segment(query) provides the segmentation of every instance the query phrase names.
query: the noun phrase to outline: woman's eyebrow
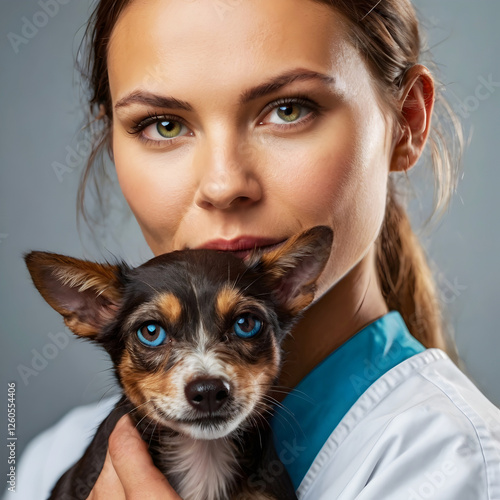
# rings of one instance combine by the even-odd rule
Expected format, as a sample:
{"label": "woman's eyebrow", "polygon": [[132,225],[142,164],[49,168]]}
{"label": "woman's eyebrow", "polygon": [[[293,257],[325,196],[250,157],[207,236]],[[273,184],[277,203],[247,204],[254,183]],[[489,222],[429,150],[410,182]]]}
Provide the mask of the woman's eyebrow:
{"label": "woman's eyebrow", "polygon": [[332,76],[306,69],[297,68],[297,69],[290,70],[272,78],[266,82],[243,92],[240,96],[239,105],[243,104],[271,93],[295,81],[299,81],[315,79],[320,81],[327,85],[331,85],[335,80]]}
{"label": "woman's eyebrow", "polygon": [[[327,85],[331,85],[335,80],[332,76],[314,71],[305,69],[298,68],[284,72],[253,88],[246,90],[240,94],[239,103],[241,105],[247,103],[252,100],[262,97],[296,81],[313,80],[318,80]],[[188,102],[169,96],[164,96],[146,91],[135,90],[119,100],[115,105],[115,110],[133,104],[142,104],[162,108],[181,109],[187,111],[193,111],[193,107]]]}

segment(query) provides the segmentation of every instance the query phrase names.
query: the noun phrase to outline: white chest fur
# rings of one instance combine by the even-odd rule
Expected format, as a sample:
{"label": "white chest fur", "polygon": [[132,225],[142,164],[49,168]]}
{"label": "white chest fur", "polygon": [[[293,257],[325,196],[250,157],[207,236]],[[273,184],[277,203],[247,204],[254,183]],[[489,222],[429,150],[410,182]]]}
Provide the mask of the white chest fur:
{"label": "white chest fur", "polygon": [[235,456],[233,443],[225,438],[213,440],[195,440],[180,436],[166,438],[165,446],[161,446],[162,453],[159,457],[159,466],[167,476],[173,487],[184,500],[221,500],[227,498],[237,475],[237,461]]}

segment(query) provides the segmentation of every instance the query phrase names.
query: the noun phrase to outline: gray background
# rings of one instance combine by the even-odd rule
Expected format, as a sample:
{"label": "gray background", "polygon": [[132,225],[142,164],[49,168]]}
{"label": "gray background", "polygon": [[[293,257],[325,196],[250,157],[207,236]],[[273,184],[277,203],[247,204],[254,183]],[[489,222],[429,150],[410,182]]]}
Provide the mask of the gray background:
{"label": "gray background", "polygon": [[[21,254],[31,249],[44,250],[91,259],[120,255],[137,265],[152,256],[134,220],[124,226],[124,231],[100,231],[101,246],[94,246],[86,233],[78,234],[76,227],[76,190],[83,163],[82,156],[72,164],[72,171],[58,179],[53,168],[53,162],[65,163],[69,149],[83,154],[86,145],[76,133],[80,124],[79,93],[74,72],[74,56],[90,11],[90,0],[70,0],[16,53],[8,38],[9,33],[21,33],[24,17],[30,20],[42,9],[36,0],[9,0],[0,5],[0,314],[0,377],[4,403],[0,403],[2,435],[6,436],[7,381],[17,381],[18,455],[33,436],[56,421],[72,407],[98,400],[107,391],[113,392],[113,381],[105,353],[87,343],[72,339],[54,351],[50,335],[66,331],[59,315],[46,304],[32,285]],[[500,337],[495,316],[499,302],[500,225],[498,149],[500,126],[500,88],[494,87],[479,100],[474,97],[481,78],[500,82],[499,52],[500,48],[500,2],[496,0],[417,0],[415,4],[427,26],[430,43],[452,106],[457,110],[465,106],[463,125],[472,139],[464,160],[464,174],[448,213],[434,231],[422,238],[431,259],[442,297],[451,315],[460,354],[470,375],[489,398],[500,407],[499,363]],[[34,368],[36,372],[23,381],[19,371],[21,366]],[[121,201],[118,195],[113,202],[113,217],[119,218]],[[1,471],[7,471],[6,461],[0,453]],[[415,225],[419,215],[415,211],[412,217]]]}

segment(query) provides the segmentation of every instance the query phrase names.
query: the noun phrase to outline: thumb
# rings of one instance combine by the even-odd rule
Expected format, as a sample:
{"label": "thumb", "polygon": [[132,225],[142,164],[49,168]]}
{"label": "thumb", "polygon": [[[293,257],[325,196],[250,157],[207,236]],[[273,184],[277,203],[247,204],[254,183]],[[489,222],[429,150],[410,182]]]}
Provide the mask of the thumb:
{"label": "thumb", "polygon": [[170,485],[164,475],[154,465],[146,444],[141,438],[137,430],[128,415],[124,415],[117,423],[109,439],[109,453],[114,468],[122,484],[127,499],[161,500],[182,500]]}

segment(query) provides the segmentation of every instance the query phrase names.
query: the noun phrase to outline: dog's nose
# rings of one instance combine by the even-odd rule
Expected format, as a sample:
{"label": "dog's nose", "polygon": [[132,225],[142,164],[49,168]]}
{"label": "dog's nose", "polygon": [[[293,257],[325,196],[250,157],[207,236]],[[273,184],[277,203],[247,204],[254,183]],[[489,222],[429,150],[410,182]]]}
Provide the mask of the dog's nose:
{"label": "dog's nose", "polygon": [[191,406],[197,410],[204,413],[212,413],[222,408],[227,403],[230,392],[230,384],[220,379],[196,379],[186,385],[185,392],[187,399]]}

